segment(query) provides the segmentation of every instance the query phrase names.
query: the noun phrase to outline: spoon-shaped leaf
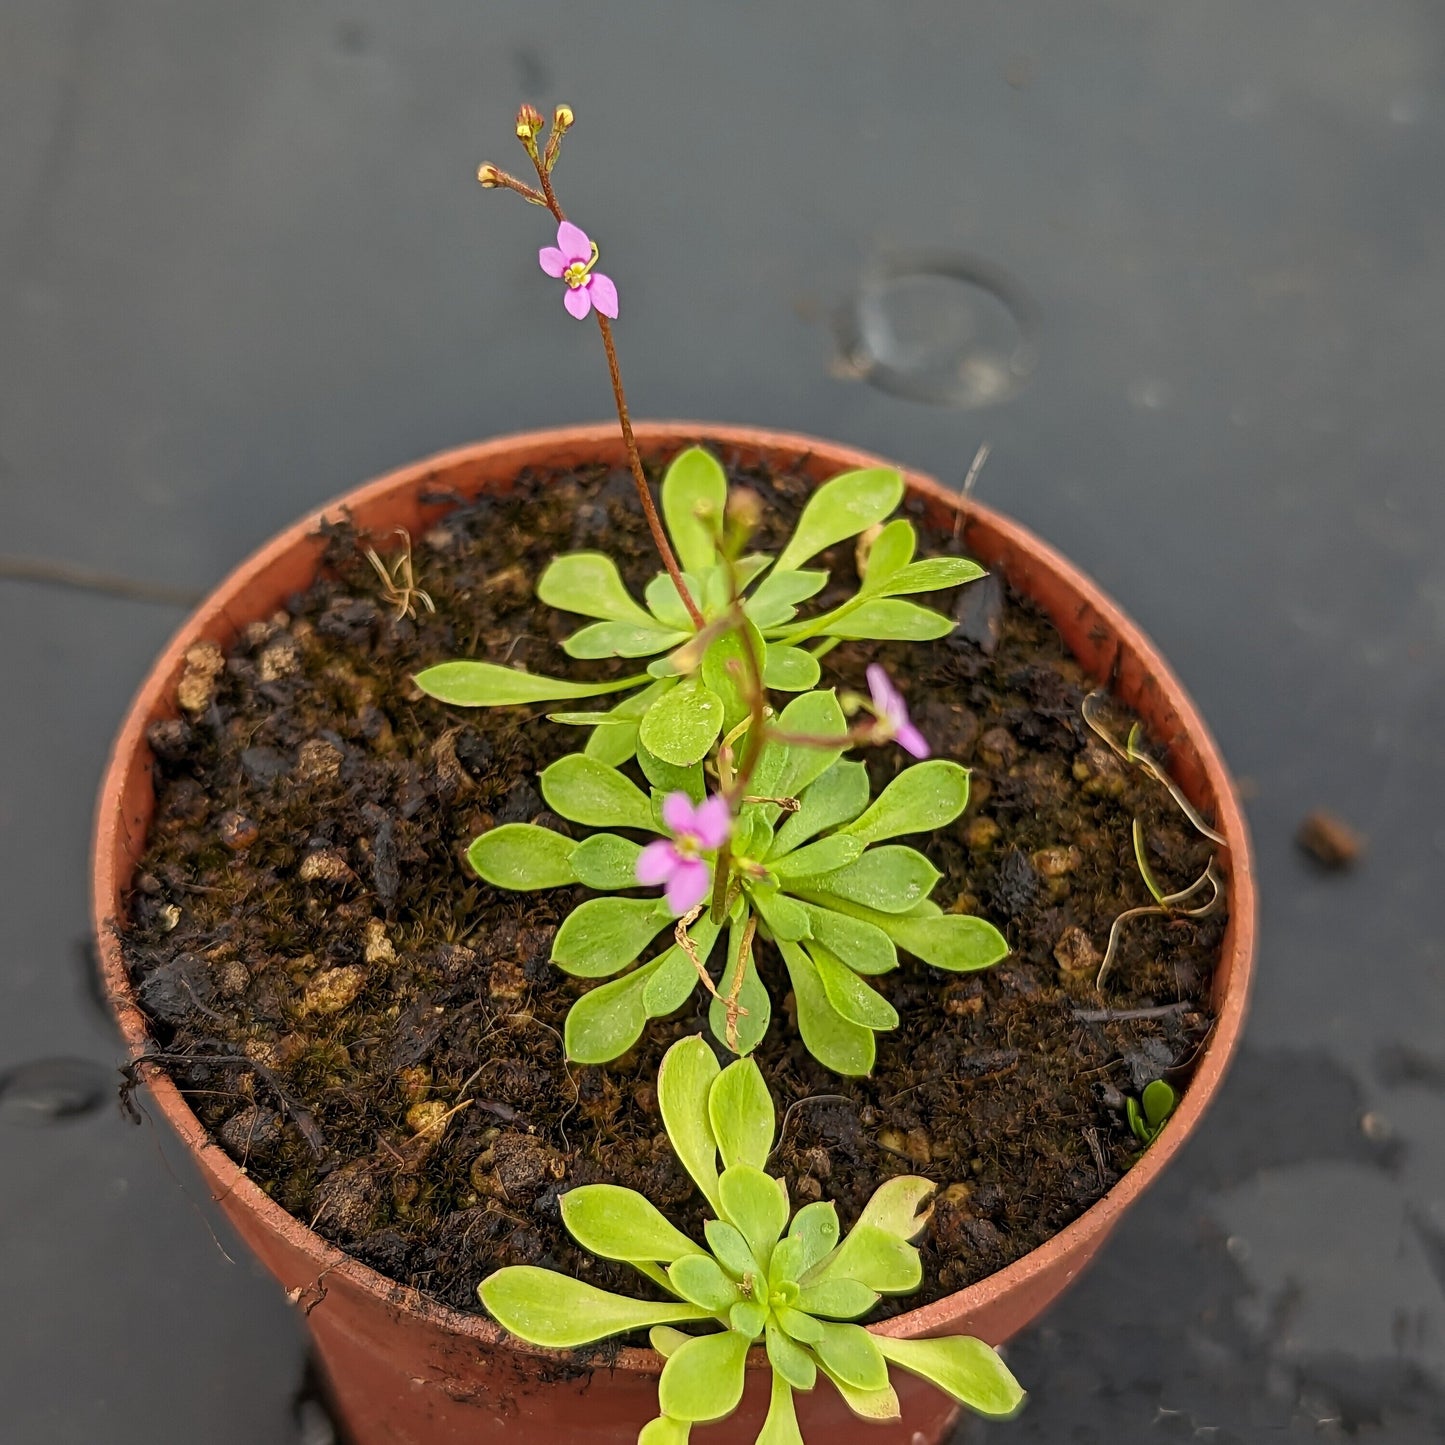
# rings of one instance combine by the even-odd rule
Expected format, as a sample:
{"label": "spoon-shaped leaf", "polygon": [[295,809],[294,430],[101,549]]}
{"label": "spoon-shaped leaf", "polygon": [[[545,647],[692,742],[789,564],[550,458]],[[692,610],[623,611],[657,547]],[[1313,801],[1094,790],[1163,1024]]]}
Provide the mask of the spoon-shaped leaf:
{"label": "spoon-shaped leaf", "polygon": [[721,1419],[733,1411],[741,1398],[744,1385],[746,1356],[751,1340],[738,1331],[729,1331],[695,1337],[679,1348],[665,1363],[659,1382],[659,1404],[664,1415],[678,1420],[701,1422]]}
{"label": "spoon-shaped leaf", "polygon": [[886,468],[867,468],[844,473],[823,484],[810,497],[801,514],[792,536],[776,564],[776,571],[782,572],[798,568],[819,552],[838,542],[857,535],[885,517],[897,507],[903,496],[903,480],[899,472]]}
{"label": "spoon-shaped leaf", "polygon": [[490,662],[459,660],[436,665],[415,674],[413,680],[423,692],[441,702],[456,706],[491,706],[514,705],[602,695],[627,689],[647,681],[646,676],[635,676],[598,683],[582,683],[540,676]]}
{"label": "spoon-shaped leaf", "polygon": [[702,1258],[698,1245],[674,1227],[647,1198],[633,1190],[612,1184],[592,1184],[576,1187],[560,1197],[559,1204],[563,1222],[578,1243],[593,1254],[603,1258],[633,1262],[672,1262],[688,1256]]}
{"label": "spoon-shaped leaf", "polygon": [[537,597],[548,606],[594,618],[635,623],[655,628],[655,621],[629,594],[611,557],[599,552],[586,551],[556,556],[547,567],[537,585]]}
{"label": "spoon-shaped leaf", "polygon": [[670,1142],[681,1163],[715,1209],[720,1212],[716,1160],[717,1148],[708,1113],[708,1092],[721,1071],[713,1051],[700,1036],[695,1035],[676,1044],[667,1051],[660,1066],[656,1083],[659,1108]]}
{"label": "spoon-shaped leaf", "polygon": [[980,1340],[965,1335],[931,1339],[907,1340],[878,1336],[875,1342],[886,1359],[938,1386],[953,1398],[980,1414],[993,1418],[1009,1418],[1021,1407],[1025,1393],[996,1352]]}
{"label": "spoon-shaped leaf", "polygon": [[479,1285],[480,1299],[490,1314],[507,1330],[528,1342],[550,1348],[572,1348],[647,1326],[708,1318],[707,1312],[687,1303],[639,1301],[616,1295],[567,1276],[532,1266],[511,1266],[495,1272]]}
{"label": "spoon-shaped leaf", "polygon": [[524,890],[554,887],[578,881],[571,859],[579,844],[550,829],[528,824],[515,823],[495,827],[474,840],[468,851],[469,862],[476,873],[494,886],[515,890]]}

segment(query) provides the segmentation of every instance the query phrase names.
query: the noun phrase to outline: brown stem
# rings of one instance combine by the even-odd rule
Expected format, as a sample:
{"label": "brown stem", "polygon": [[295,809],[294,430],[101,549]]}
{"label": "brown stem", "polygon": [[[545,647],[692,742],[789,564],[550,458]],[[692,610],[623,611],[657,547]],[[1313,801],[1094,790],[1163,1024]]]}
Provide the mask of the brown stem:
{"label": "brown stem", "polygon": [[631,423],[609,320],[594,308],[607,359],[614,399],[636,489],[654,541],[669,575],[695,627],[700,631],[705,625],[705,619],[686,586],[678,562],[668,541],[644,474]]}
{"label": "brown stem", "polygon": [[[705,625],[705,619],[684,582],[679,564],[666,535],[644,473],[632,426],[609,320],[594,308],[605,351],[616,408],[636,490],[657,550],[695,628],[701,630]],[[530,154],[537,172],[546,205],[560,224],[566,219],[553,188],[549,171],[533,150]]]}

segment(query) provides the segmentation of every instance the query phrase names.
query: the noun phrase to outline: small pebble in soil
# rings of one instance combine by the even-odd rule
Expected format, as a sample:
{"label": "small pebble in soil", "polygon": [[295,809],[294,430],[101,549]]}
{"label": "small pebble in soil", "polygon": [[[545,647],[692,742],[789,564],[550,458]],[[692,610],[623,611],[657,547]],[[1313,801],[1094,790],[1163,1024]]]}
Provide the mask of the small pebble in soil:
{"label": "small pebble in soil", "polygon": [[231,809],[222,814],[217,821],[217,829],[223,845],[232,851],[240,852],[250,847],[256,840],[259,835],[259,827],[255,820],[238,810]]}
{"label": "small pebble in soil", "polygon": [[226,660],[220,648],[213,642],[206,641],[193,645],[185,654],[182,676],[177,687],[177,701],[183,710],[193,715],[205,712],[210,706],[216,692],[218,675],[225,670]]}
{"label": "small pebble in soil", "polygon": [[361,992],[365,984],[365,971],[354,964],[326,970],[307,984],[302,994],[301,1011],[303,1015],[328,1015],[337,1013],[349,1006]]}
{"label": "small pebble in soil", "polygon": [[307,854],[299,867],[299,877],[304,882],[322,882],[335,885],[342,885],[355,881],[355,874],[341,853],[332,849],[322,849]]}
{"label": "small pebble in soil", "polygon": [[1364,839],[1356,830],[1334,815],[1324,810],[1317,810],[1310,813],[1300,824],[1296,834],[1296,844],[1325,869],[1342,870],[1354,865],[1364,848]]}
{"label": "small pebble in soil", "polygon": [[1096,972],[1102,962],[1102,955],[1085,930],[1077,925],[1070,925],[1061,934],[1053,950],[1053,955],[1060,968],[1066,973],[1087,975]]}
{"label": "small pebble in soil", "polygon": [[282,1132],[280,1116],[272,1109],[257,1105],[251,1105],[243,1109],[225,1122],[218,1132],[221,1143],[235,1158],[243,1160],[271,1149],[281,1140]]}

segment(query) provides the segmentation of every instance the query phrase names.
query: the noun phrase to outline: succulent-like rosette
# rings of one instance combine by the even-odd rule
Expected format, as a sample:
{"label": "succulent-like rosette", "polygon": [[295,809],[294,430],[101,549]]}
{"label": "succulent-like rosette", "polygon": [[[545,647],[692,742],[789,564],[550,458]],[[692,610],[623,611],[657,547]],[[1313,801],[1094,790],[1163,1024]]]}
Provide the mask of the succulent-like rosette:
{"label": "succulent-like rosette", "polygon": [[766,1173],[777,1129],[774,1105],[756,1064],[745,1058],[722,1070],[704,1040],[694,1036],[672,1046],[658,1071],[658,1101],[670,1143],[712,1210],[700,1244],[676,1228],[641,1193],[609,1184],[581,1185],[560,1197],[561,1217],[580,1245],[598,1257],[629,1263],[665,1293],[664,1301],[631,1299],[543,1268],[519,1266],[498,1270],[479,1285],[480,1300],[496,1320],[516,1336],[543,1347],[572,1348],[644,1329],[666,1362],[659,1381],[659,1416],[642,1429],[638,1445],[685,1445],[692,1425],[726,1418],[741,1401],[748,1351],[763,1344],[772,1373],[770,1408],[757,1445],[802,1445],[793,1396],[828,1382],[861,1419],[877,1421],[899,1417],[890,1366],[919,1375],[980,1415],[1006,1419],[1019,1409],[1025,1394],[996,1352],[979,1339],[963,1336],[913,1340],[873,1334],[857,1323],[886,1294],[910,1294],[922,1283],[921,1259],[912,1241],[927,1225],[934,1184],[920,1177],[898,1176],[879,1186],[850,1232],[842,1237],[835,1205],[823,1200],[791,1213],[785,1182]]}

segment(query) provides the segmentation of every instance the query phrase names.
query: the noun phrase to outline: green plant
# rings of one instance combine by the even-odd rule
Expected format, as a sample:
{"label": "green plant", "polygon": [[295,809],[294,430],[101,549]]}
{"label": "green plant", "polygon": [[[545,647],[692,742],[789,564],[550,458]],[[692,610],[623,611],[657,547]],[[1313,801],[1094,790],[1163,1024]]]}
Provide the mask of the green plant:
{"label": "green plant", "polygon": [[[658,1071],[658,1100],[671,1145],[711,1207],[703,1247],[681,1232],[639,1193],[607,1184],[580,1186],[560,1198],[563,1221],[580,1245],[596,1256],[631,1264],[669,1298],[637,1301],[540,1267],[522,1266],[499,1269],[478,1286],[482,1303],[499,1323],[523,1340],[548,1348],[573,1348],[650,1327],[651,1343],[666,1359],[659,1383],[660,1415],[642,1429],[638,1445],[685,1445],[692,1425],[731,1415],[742,1397],[748,1350],[761,1341],[772,1373],[770,1406],[758,1445],[802,1445],[793,1397],[826,1377],[856,1414],[871,1421],[898,1417],[898,1401],[889,1379],[890,1364],[921,1376],[980,1414],[1005,1418],[1018,1411],[1024,1392],[993,1349],[971,1337],[912,1340],[872,1334],[856,1323],[885,1295],[917,1290],[922,1276],[919,1253],[910,1242],[927,1225],[931,1182],[907,1175],[880,1186],[845,1238],[832,1202],[812,1203],[791,1216],[785,1181],[765,1173],[775,1134],[775,1109],[756,1064],[744,1058],[721,1070],[707,1043],[696,1035],[672,1046]],[[707,1324],[716,1328],[696,1335],[675,1328],[681,1324]]]}
{"label": "green plant", "polygon": [[1131,1130],[1143,1145],[1150,1145],[1160,1132],[1177,1105],[1177,1096],[1173,1088],[1160,1078],[1146,1085],[1139,1100],[1128,1096],[1126,1103],[1126,1114]]}
{"label": "green plant", "polygon": [[[802,1040],[819,1061],[840,1074],[867,1074],[875,1058],[875,1032],[897,1026],[897,1013],[867,980],[897,967],[899,948],[942,970],[965,971],[988,967],[1007,954],[1007,945],[993,925],[969,915],[945,914],[928,897],[940,875],[920,852],[886,840],[946,826],[964,810],[968,795],[967,771],[949,760],[922,761],[904,770],[872,802],[865,766],[842,758],[849,731],[833,692],[807,692],[786,706],[763,749],[732,828],[701,838],[696,854],[673,865],[698,869],[695,891],[675,898],[593,897],[573,909],[555,935],[551,961],[577,978],[610,979],[575,1002],[564,1026],[568,1055],[581,1063],[615,1059],[636,1041],[648,1018],[666,1016],[682,1006],[700,982],[711,995],[710,1022],[716,1037],[735,1053],[746,1054],[762,1041],[772,1008],[757,965],[759,940],[774,943],[791,983]],[[541,773],[541,792],[551,811],[580,824],[681,837],[706,802],[703,766],[678,769],[641,750],[638,762],[653,787],[650,796],[620,771],[581,754],[564,757]],[[663,879],[643,869],[652,850],[676,851],[673,842],[642,846],[621,834],[604,830],[577,842],[536,824],[507,824],[478,837],[468,853],[476,873],[495,886],[526,890],[580,882],[604,894]],[[721,978],[715,982],[706,964],[725,925],[729,936]],[[671,944],[644,965],[624,973],[669,925]],[[692,900],[712,896],[714,909]]]}
{"label": "green plant", "polygon": [[[448,661],[418,673],[416,684],[439,701],[460,706],[518,705],[626,692],[633,694],[605,711],[556,713],[554,721],[592,728],[587,755],[618,766],[642,747],[664,762],[684,768],[703,759],[720,735],[749,715],[746,676],[738,665],[744,647],[756,652],[764,687],[787,693],[807,692],[821,680],[819,659],[842,639],[932,640],[953,630],[952,619],[903,599],[907,595],[952,588],[982,576],[982,569],[970,559],[942,556],[915,560],[917,532],[905,518],[880,525],[897,507],[905,489],[899,472],[881,468],[851,471],[822,484],[805,505],[791,536],[779,555],[741,554],[747,531],[747,504],[730,497],[723,468],[711,454],[697,446],[680,453],[667,468],[661,486],[662,511],[696,621],[666,569],[649,582],[641,605],[628,592],[612,559],[599,551],[554,557],[536,585],[541,602],[594,620],[564,640],[563,650],[576,660],[653,658],[646,671],[599,683],[542,677],[487,661]],[[798,618],[798,606],[825,588],[829,573],[803,566],[820,552],[874,529],[855,593],[815,617]]]}
{"label": "green plant", "polygon": [[[596,269],[598,247],[559,207],[550,176],[572,111],[559,106],[548,146],[540,150],[541,113],[523,106],[516,129],[538,176],[535,188],[488,164],[478,174],[485,186],[511,189],[553,212],[558,242],[539,251],[541,270],[564,283],[564,306],[578,320],[593,314],[600,330],[634,483],[663,565],[638,603],[603,552],[577,552],[553,558],[537,585],[542,602],[593,619],[563,643],[574,659],[651,658],[647,671],[600,683],[541,677],[487,661],[450,661],[421,671],[415,682],[435,699],[459,706],[516,705],[628,692],[608,710],[552,713],[554,722],[591,728],[584,752],[563,757],[541,773],[542,794],[556,815],[585,827],[663,835],[644,847],[626,834],[606,831],[578,840],[529,824],[506,824],[476,839],[468,853],[474,871],[493,886],[521,890],[580,884],[605,895],[665,884],[663,898],[593,897],[576,906],[556,932],[551,961],[577,977],[608,980],[573,1005],[564,1030],[569,1057],[588,1064],[612,1061],[636,1041],[648,1020],[681,1009],[699,981],[711,995],[710,1027],[732,1052],[746,1055],[764,1036],[772,1009],[754,957],[758,940],[775,943],[790,979],[805,1045],[840,1074],[867,1074],[876,1058],[875,1031],[896,1026],[897,1013],[865,979],[895,967],[899,947],[944,970],[987,968],[1008,952],[1000,933],[982,920],[944,913],[928,897],[940,875],[921,853],[883,840],[946,826],[968,801],[968,773],[950,761],[925,762],[900,774],[873,802],[864,765],[841,760],[848,747],[894,741],[919,760],[931,751],[898,690],[877,663],[866,668],[870,696],[819,688],[821,657],[842,639],[934,640],[953,630],[951,619],[903,599],[960,585],[983,574],[973,561],[955,556],[915,560],[917,534],[905,518],[884,522],[903,498],[903,478],[888,467],[848,471],[816,489],[777,556],[747,551],[762,505],[751,491],[730,494],[724,467],[700,446],[686,449],[665,470],[659,514],[635,444],[611,331],[619,306],[615,283]],[[824,589],[829,575],[804,564],[855,537],[860,583],[853,593],[815,616],[799,619],[798,606]],[[706,962],[724,927],[729,937],[720,981]],[[642,952],[671,924],[672,944],[638,968]],[[797,695],[776,713],[769,690]],[[635,765],[648,792],[621,768]]]}

